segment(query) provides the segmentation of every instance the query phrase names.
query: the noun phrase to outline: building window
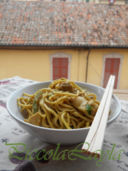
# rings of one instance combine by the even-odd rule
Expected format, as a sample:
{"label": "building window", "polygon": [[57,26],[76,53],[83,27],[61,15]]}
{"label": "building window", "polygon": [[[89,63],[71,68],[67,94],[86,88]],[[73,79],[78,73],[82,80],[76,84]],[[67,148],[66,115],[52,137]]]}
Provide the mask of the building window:
{"label": "building window", "polygon": [[51,62],[52,66],[51,64],[51,70],[52,80],[58,79],[63,77],[64,78],[69,78],[70,68],[70,57],[68,55],[64,54],[54,54],[56,55],[52,55],[51,60],[52,58]]}
{"label": "building window", "polygon": [[118,84],[119,78],[120,64],[121,60],[120,62],[120,58],[117,57],[116,59],[116,57],[112,58],[108,57],[110,58],[105,58],[104,69],[103,85],[103,87],[106,87],[108,80],[110,75],[115,75],[115,83],[114,88],[116,89]]}

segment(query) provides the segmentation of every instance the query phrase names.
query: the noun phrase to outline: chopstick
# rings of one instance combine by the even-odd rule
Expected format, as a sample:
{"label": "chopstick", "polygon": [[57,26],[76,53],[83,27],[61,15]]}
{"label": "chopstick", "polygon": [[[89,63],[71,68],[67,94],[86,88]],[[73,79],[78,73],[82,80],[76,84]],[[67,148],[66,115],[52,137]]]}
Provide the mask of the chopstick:
{"label": "chopstick", "polygon": [[104,136],[107,123],[109,112],[111,101],[113,89],[114,86],[115,76],[113,76],[111,75],[109,79],[108,83],[103,96],[100,104],[96,114],[89,131],[82,148],[83,152],[84,152],[90,155],[94,156],[94,155],[98,158],[100,158],[101,152]]}

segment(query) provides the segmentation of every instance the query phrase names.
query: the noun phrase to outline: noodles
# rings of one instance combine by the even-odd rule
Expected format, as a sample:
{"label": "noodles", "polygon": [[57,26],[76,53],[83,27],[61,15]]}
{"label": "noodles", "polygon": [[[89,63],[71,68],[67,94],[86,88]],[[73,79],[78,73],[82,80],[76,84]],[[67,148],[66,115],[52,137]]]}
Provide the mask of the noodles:
{"label": "noodles", "polygon": [[34,125],[51,128],[62,129],[71,129],[89,127],[91,124],[94,118],[97,111],[99,105],[99,101],[97,101],[96,96],[95,94],[91,93],[88,92],[80,87],[72,81],[70,81],[64,78],[53,81],[48,88],[44,88],[39,90],[33,94],[31,95],[23,92],[23,96],[17,99],[17,103],[19,107],[24,118],[25,118],[24,121],[30,123]]}

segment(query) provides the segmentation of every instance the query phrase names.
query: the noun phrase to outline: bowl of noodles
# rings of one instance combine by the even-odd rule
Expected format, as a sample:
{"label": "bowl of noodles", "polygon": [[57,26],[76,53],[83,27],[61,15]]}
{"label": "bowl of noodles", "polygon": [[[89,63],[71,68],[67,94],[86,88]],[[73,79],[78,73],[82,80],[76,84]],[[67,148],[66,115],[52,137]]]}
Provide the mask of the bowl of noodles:
{"label": "bowl of noodles", "polygon": [[[104,92],[103,88],[95,85],[81,82],[76,82],[65,79],[66,78],[62,78],[57,80],[45,82],[35,83],[17,90],[12,94],[8,100],[7,105],[7,109],[10,114],[18,123],[22,128],[26,130],[35,137],[37,137],[44,142],[55,144],[60,143],[66,145],[79,143],[84,141],[90,127],[94,118],[100,103],[102,97]],[[108,124],[112,123],[119,115],[121,111],[121,105],[117,97],[113,94],[112,100],[108,122]]]}

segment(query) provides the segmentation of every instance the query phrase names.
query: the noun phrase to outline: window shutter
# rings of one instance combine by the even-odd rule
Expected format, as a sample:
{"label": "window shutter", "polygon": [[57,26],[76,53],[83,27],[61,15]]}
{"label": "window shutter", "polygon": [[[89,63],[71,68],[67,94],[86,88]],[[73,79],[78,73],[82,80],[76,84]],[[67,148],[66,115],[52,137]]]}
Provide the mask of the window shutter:
{"label": "window shutter", "polygon": [[115,75],[115,83],[114,88],[117,88],[118,79],[119,75],[120,59],[121,58],[106,58],[105,63],[104,76],[104,80],[103,87],[106,87],[106,85],[108,81],[110,75]]}
{"label": "window shutter", "polygon": [[53,80],[58,79],[64,77],[64,78],[68,78],[68,62],[69,64],[68,58],[64,57],[61,58],[57,57],[58,58],[54,57],[56,58],[53,57],[52,65],[53,77],[52,75],[53,79]]}

